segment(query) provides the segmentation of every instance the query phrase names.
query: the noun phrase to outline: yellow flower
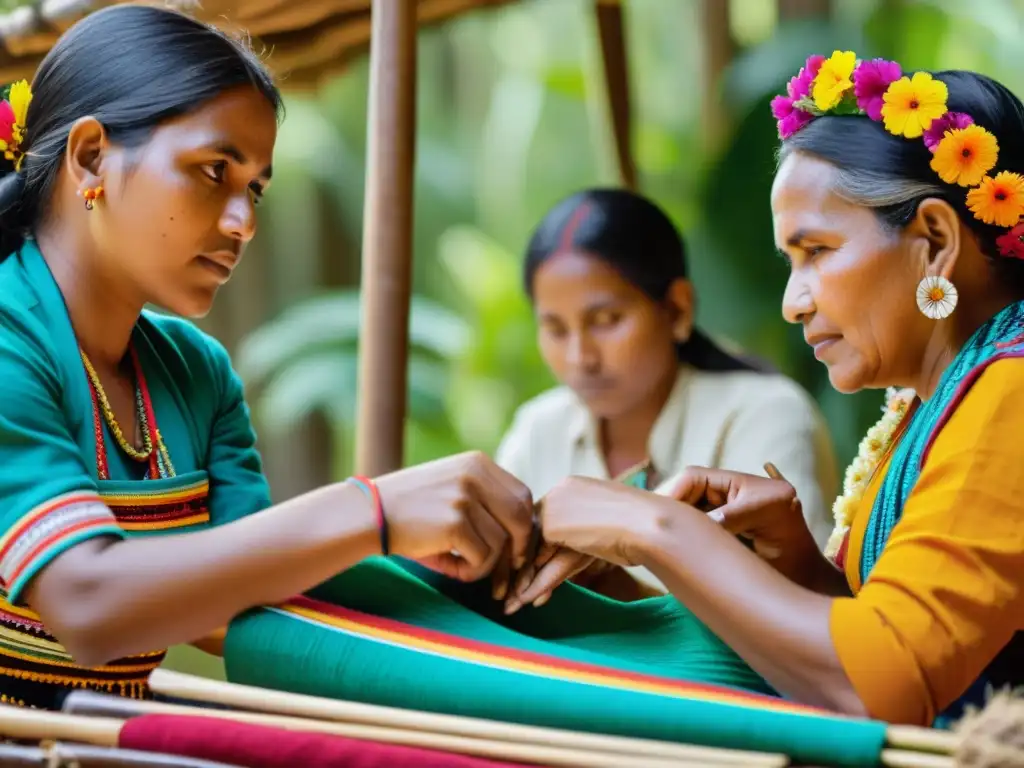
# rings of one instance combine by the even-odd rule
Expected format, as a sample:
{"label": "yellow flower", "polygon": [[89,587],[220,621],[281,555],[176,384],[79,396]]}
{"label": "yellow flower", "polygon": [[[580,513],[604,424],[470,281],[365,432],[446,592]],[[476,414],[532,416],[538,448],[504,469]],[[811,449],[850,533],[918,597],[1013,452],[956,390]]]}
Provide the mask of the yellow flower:
{"label": "yellow flower", "polygon": [[1015,226],[1024,213],[1024,178],[1019,174],[1005,171],[999,173],[994,177],[985,177],[979,186],[969,191],[966,200],[968,206],[978,219],[987,224],[1003,227]]}
{"label": "yellow flower", "polygon": [[841,547],[845,537],[850,527],[848,526],[837,527],[834,529],[827,542],[824,552],[825,557],[834,561]]}
{"label": "yellow flower", "polygon": [[860,453],[874,462],[884,450],[886,446],[885,441],[885,437],[880,430],[869,432],[862,441],[859,447]]}
{"label": "yellow flower", "polygon": [[22,127],[26,124],[27,113],[32,97],[32,93],[29,85],[26,80],[21,80],[11,85],[7,100],[10,104],[15,117],[15,121],[18,126]]}
{"label": "yellow flower", "polygon": [[833,510],[836,523],[841,526],[849,526],[855,517],[859,504],[859,499],[853,499],[847,496],[843,496],[838,498]]}
{"label": "yellow flower", "polygon": [[883,97],[882,115],[885,129],[892,134],[909,138],[920,138],[933,121],[945,114],[948,91],[946,84],[925,72],[916,72],[911,79],[905,76],[889,85]]}
{"label": "yellow flower", "polygon": [[848,468],[844,480],[844,490],[848,493],[855,491],[866,481],[873,471],[874,467],[863,455],[858,455]]}
{"label": "yellow flower", "polygon": [[844,52],[834,51],[831,57],[823,62],[815,78],[812,90],[812,96],[816,107],[823,112],[830,110],[839,104],[845,94],[853,87],[852,76],[856,63],[856,56],[854,52],[848,51]]}
{"label": "yellow flower", "polygon": [[996,164],[998,156],[998,142],[994,135],[981,126],[974,124],[961,129],[954,129],[947,132],[936,148],[931,164],[932,168],[944,182],[964,186],[976,186]]}

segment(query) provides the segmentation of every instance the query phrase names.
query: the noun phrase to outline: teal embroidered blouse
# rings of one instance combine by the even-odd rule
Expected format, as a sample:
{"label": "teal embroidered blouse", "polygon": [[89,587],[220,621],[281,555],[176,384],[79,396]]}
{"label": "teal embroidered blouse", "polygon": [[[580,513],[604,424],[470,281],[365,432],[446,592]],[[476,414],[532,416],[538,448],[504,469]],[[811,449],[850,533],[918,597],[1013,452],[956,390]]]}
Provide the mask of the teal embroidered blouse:
{"label": "teal embroidered blouse", "polygon": [[[188,321],[144,310],[132,337],[148,384],[159,426],[178,476],[144,480],[144,468],[118,450],[110,433],[105,434],[110,480],[98,479],[92,398],[77,343],[61,293],[39,249],[31,241],[0,264],[0,582],[11,605],[18,603],[29,580],[59,553],[89,536],[173,533],[229,522],[270,506],[270,498],[242,385],[223,346]],[[208,480],[208,520],[188,515],[169,525],[145,525],[126,531],[95,497],[131,495],[143,485],[149,494],[203,485]]]}

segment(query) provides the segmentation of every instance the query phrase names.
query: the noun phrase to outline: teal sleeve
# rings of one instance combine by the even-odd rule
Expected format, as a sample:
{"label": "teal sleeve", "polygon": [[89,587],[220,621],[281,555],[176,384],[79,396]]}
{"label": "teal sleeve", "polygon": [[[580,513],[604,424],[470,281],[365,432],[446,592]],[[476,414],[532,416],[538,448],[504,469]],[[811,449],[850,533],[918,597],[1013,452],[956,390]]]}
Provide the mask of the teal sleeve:
{"label": "teal sleeve", "polygon": [[73,435],[63,408],[64,393],[55,358],[40,340],[45,329],[31,318],[5,312],[0,317],[0,536],[0,582],[10,602],[17,603],[29,581],[61,552],[86,539],[103,535],[124,536],[114,516],[98,496],[96,482]]}
{"label": "teal sleeve", "polygon": [[238,519],[266,508],[271,504],[270,492],[262,467],[262,460],[256,446],[256,436],[241,379],[233,369],[228,353],[220,343],[208,336],[206,338],[216,388],[219,393],[218,402],[213,421],[208,462],[208,470],[210,477],[210,493],[209,508],[213,524],[218,525]]}

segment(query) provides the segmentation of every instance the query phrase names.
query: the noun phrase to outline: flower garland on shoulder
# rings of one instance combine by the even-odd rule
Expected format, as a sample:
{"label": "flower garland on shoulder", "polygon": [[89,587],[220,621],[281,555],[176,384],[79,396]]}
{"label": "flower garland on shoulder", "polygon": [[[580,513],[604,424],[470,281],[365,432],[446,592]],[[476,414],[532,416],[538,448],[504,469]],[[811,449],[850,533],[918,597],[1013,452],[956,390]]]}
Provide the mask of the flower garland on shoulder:
{"label": "flower garland on shoulder", "polygon": [[4,89],[3,99],[0,103],[0,149],[5,159],[13,163],[15,171],[20,171],[24,155],[21,147],[25,137],[25,128],[28,109],[32,99],[32,92],[27,80],[20,80]]}
{"label": "flower garland on shoulder", "polygon": [[888,133],[910,139],[920,139],[932,154],[930,166],[944,183],[967,188],[966,205],[980,222],[1008,230],[995,241],[1000,255],[1024,260],[1024,174],[1007,171],[995,171],[1000,153],[997,138],[970,115],[947,110],[948,88],[944,82],[923,71],[906,76],[898,63],[882,59],[858,60],[854,51],[835,51],[829,58],[819,55],[810,56],[797,75],[788,82],[786,95],[776,96],[771,103],[780,138],[788,139],[818,117],[828,115],[864,116],[881,124]]}
{"label": "flower garland on shoulder", "polygon": [[860,444],[857,455],[848,468],[844,480],[843,493],[834,501],[833,508],[835,526],[825,548],[825,554],[831,561],[835,559],[863,500],[867,488],[891,446],[895,435],[916,396],[914,390],[889,388],[886,393],[886,401],[882,409],[883,415],[875,425],[870,428]]}

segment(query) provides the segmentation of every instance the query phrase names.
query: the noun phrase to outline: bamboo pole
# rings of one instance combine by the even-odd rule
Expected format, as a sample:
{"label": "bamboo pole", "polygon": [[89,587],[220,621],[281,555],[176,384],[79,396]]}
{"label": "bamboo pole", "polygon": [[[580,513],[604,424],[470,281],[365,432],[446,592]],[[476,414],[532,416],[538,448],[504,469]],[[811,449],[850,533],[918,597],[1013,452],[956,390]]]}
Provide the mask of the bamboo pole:
{"label": "bamboo pole", "polygon": [[888,768],[956,768],[956,761],[953,756],[895,750],[883,750],[881,754],[881,763]]}
{"label": "bamboo pole", "polygon": [[117,747],[121,728],[123,724],[122,720],[111,718],[89,718],[76,716],[65,713],[45,711],[3,704],[0,708],[0,736],[22,740],[39,742],[44,741],[62,740],[78,742],[108,747]]}
{"label": "bamboo pole", "polygon": [[0,766],[8,768],[141,768],[245,768],[241,766],[165,753],[124,749],[63,741],[47,741],[37,746],[28,746],[9,744],[0,745]]}
{"label": "bamboo pole", "polygon": [[743,765],[748,766],[781,766],[789,764],[785,755],[689,745],[653,740],[595,734],[379,706],[347,701],[333,700],[210,680],[158,668],[151,674],[150,689],[164,695],[267,713],[271,712],[298,718],[374,726],[385,724],[389,727],[507,743],[537,743],[568,750],[583,750],[638,758],[653,767],[655,760],[688,761],[707,766]]}
{"label": "bamboo pole", "polygon": [[359,473],[374,477],[399,468],[402,463],[407,384],[408,329],[411,299],[413,224],[413,183],[415,163],[417,20],[416,0],[390,0],[372,3],[368,124],[361,287],[361,327],[358,369],[358,402],[355,467]]}
{"label": "bamboo pole", "polygon": [[951,754],[957,750],[962,740],[957,734],[950,732],[918,727],[892,725],[887,728],[887,744],[893,747],[906,750]]}

